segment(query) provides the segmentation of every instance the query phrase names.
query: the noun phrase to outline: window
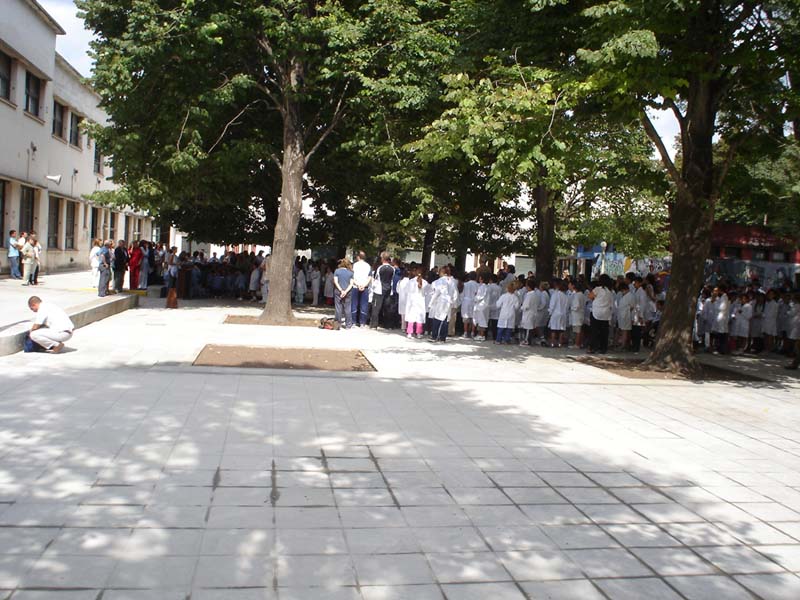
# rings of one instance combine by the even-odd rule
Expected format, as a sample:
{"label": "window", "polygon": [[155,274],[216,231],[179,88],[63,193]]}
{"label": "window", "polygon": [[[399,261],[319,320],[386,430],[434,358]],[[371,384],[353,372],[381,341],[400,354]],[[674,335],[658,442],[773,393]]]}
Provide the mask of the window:
{"label": "window", "polygon": [[30,72],[28,71],[26,75],[25,106],[25,111],[39,118],[40,112],[41,80]]}
{"label": "window", "polygon": [[66,113],[66,107],[58,102],[54,100],[53,119],[53,128],[52,133],[59,138],[65,139],[64,125],[65,125],[64,121]]}
{"label": "window", "polygon": [[108,239],[115,240],[115,235],[118,228],[119,222],[119,214],[110,211],[109,224],[109,234]]}
{"label": "window", "polygon": [[80,126],[82,119],[80,116],[74,113],[71,113],[70,118],[70,132],[69,143],[74,146],[80,148],[81,146],[81,137]]}
{"label": "window", "polygon": [[761,261],[767,260],[767,252],[764,250],[754,250],[752,256],[754,260],[763,260]]}
{"label": "window", "polygon": [[60,199],[56,197],[51,197],[49,200],[48,223],[47,248],[50,249],[59,247],[59,223]]}
{"label": "window", "polygon": [[11,57],[0,51],[0,97],[6,100],[10,100],[11,94],[11,84],[12,62]]}
{"label": "window", "polygon": [[65,249],[74,249],[75,247],[74,241],[75,237],[76,203],[71,201],[66,201],[65,235]]}
{"label": "window", "polygon": [[22,186],[21,188],[20,209],[19,232],[31,232],[34,228],[34,207],[35,191],[33,188]]}
{"label": "window", "polygon": [[772,253],[772,257],[771,260],[775,262],[786,262],[787,258],[785,252],[782,252],[776,251]]}
{"label": "window", "polygon": [[99,175],[103,175],[103,158],[98,147],[97,143],[95,141],[94,148],[94,173]]}
{"label": "window", "polygon": [[97,238],[97,229],[99,218],[99,210],[95,207],[91,207],[90,228],[90,238],[93,240]]}
{"label": "window", "polygon": [[741,258],[741,248],[737,247],[725,247],[724,250],[726,258]]}

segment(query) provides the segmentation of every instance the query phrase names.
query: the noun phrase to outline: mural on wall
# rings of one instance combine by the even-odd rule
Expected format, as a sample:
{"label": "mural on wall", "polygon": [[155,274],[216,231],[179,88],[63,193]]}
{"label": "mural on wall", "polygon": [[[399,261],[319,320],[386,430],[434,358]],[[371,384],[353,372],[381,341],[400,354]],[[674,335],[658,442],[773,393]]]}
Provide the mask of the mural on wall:
{"label": "mural on wall", "polygon": [[764,289],[779,288],[785,285],[791,288],[797,286],[800,273],[800,266],[792,263],[779,263],[773,262],[718,258],[706,260],[705,276],[706,282],[715,286],[719,281],[723,280],[736,285],[744,285],[758,281]]}

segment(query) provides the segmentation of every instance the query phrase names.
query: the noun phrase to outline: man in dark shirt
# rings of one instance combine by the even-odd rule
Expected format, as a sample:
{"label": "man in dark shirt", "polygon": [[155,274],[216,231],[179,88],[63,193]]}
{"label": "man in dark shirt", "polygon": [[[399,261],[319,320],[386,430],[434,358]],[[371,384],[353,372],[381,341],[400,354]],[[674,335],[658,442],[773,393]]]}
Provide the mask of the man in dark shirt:
{"label": "man in dark shirt", "polygon": [[122,292],[124,283],[124,277],[130,259],[126,244],[124,240],[119,240],[116,248],[114,251],[113,267],[114,273],[114,291],[118,293]]}
{"label": "man in dark shirt", "polygon": [[370,326],[373,329],[377,329],[381,318],[385,327],[391,324],[388,315],[388,311],[393,293],[392,285],[394,274],[394,268],[390,263],[390,258],[388,252],[381,252],[381,264],[376,271],[374,275],[375,283],[373,287],[373,305]]}

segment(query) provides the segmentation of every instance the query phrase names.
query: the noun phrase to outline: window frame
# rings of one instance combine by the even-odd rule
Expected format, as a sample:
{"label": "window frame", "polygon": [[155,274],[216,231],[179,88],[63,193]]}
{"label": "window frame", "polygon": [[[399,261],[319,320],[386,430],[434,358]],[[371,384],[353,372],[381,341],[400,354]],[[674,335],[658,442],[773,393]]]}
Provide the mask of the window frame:
{"label": "window frame", "polygon": [[93,163],[94,174],[103,176],[103,168],[104,162],[103,157],[99,150],[96,140],[95,139],[94,148],[94,154],[93,159],[94,165]]}
{"label": "window frame", "polygon": [[[0,49],[0,98],[11,103],[11,97],[13,77],[14,67],[14,61],[12,57]],[[8,69],[7,77],[3,75],[2,65],[7,61]],[[3,82],[5,82],[6,92],[3,94]]]}
{"label": "window frame", "polygon": [[[65,131],[65,117],[68,113],[67,106],[55,99],[53,100],[53,129],[52,134],[59,139],[66,142]],[[58,131],[56,131],[56,124],[60,121],[60,127]],[[60,112],[60,119],[57,120],[57,116]]]}
{"label": "window frame", "polygon": [[[35,217],[36,189],[28,186],[20,186],[20,196],[19,221],[17,231],[20,232],[24,231],[28,233],[34,229]],[[24,206],[28,203],[30,199],[30,211],[29,222],[23,220],[27,215],[27,211]]]}
{"label": "window frame", "polygon": [[69,143],[72,146],[79,149],[83,148],[82,134],[80,130],[80,125],[83,120],[82,116],[74,112],[70,111],[70,118]]}
{"label": "window frame", "polygon": [[[26,70],[25,89],[25,104],[24,109],[28,114],[37,118],[37,119],[41,119],[41,104],[43,88],[42,80],[32,72],[30,70]],[[32,87],[31,83],[35,81],[36,83],[36,96],[31,96]],[[31,101],[35,99],[35,104]],[[30,109],[35,108],[35,111]]]}
{"label": "window frame", "polygon": [[[57,196],[49,196],[48,215],[47,248],[60,248],[59,242],[60,206],[61,198]],[[55,224],[53,221],[53,217],[55,217]]]}
{"label": "window frame", "polygon": [[75,232],[76,222],[77,204],[76,202],[65,199],[66,205],[65,223],[64,250],[75,250]]}

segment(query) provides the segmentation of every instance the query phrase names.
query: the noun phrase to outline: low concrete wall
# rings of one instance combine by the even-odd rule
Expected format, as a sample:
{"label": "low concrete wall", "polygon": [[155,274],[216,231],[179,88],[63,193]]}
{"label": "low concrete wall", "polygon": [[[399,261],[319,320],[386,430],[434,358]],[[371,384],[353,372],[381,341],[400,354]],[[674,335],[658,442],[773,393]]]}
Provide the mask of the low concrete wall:
{"label": "low concrete wall", "polygon": [[[122,294],[114,297],[110,300],[101,303],[95,302],[73,308],[69,311],[69,315],[77,330],[92,323],[96,322],[138,306],[140,297],[136,294]],[[23,351],[23,343],[27,330],[0,337],[0,357]]]}

